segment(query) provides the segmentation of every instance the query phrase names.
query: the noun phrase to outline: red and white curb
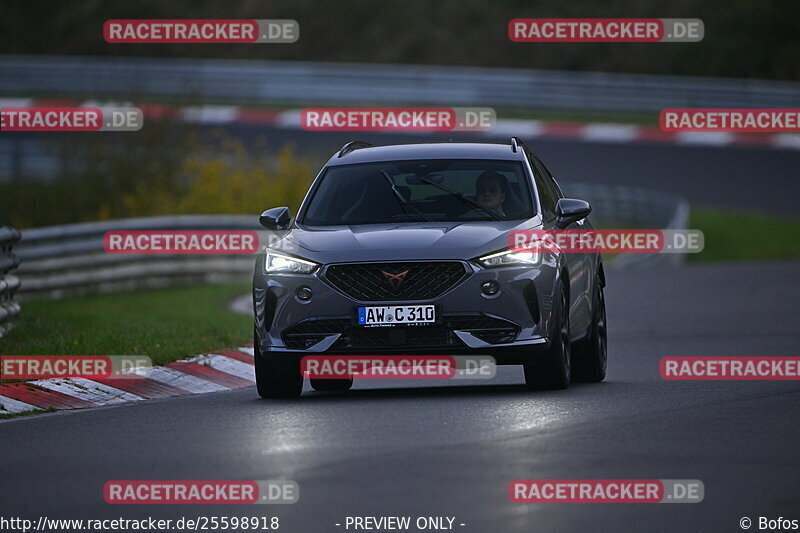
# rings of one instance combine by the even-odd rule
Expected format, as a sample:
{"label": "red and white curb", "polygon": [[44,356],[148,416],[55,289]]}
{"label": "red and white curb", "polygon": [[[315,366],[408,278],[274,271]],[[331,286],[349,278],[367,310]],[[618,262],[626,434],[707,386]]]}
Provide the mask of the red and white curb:
{"label": "red and white curb", "polygon": [[[526,139],[551,139],[580,140],[588,142],[640,143],[670,144],[692,146],[755,146],[781,149],[800,150],[800,134],[792,133],[670,132],[661,131],[659,127],[612,123],[587,123],[547,121],[523,119],[498,119],[494,129],[486,132],[472,132],[490,137],[505,138],[516,136]],[[290,129],[301,129],[300,110],[274,110],[222,105],[188,106],[173,106],[157,104],[136,104],[129,102],[70,101],[21,98],[0,98],[0,107],[80,106],[84,107],[133,106],[140,108],[146,120],[172,120],[207,125],[254,124]],[[407,132],[415,135],[432,134],[438,132]]]}
{"label": "red and white curb", "polygon": [[0,384],[0,415],[15,414],[30,411],[74,409],[97,407],[145,400],[236,389],[255,385],[253,347],[241,347],[235,350],[225,350],[174,362],[165,366],[137,369],[138,378],[89,379],[81,378],[57,379],[46,379],[27,382]]}

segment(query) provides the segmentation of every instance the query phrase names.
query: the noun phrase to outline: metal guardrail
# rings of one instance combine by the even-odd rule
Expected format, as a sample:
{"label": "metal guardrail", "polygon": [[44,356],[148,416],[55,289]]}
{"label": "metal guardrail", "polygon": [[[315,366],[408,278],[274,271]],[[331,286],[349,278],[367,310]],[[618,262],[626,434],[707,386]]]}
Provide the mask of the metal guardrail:
{"label": "metal guardrail", "polygon": [[19,264],[19,259],[12,251],[13,246],[20,238],[20,232],[9,226],[1,226],[0,231],[0,337],[9,330],[14,319],[20,313],[20,305],[15,299],[15,295],[20,286],[20,279],[11,273]]}
{"label": "metal guardrail", "polygon": [[668,107],[800,107],[800,83],[794,82],[745,79],[493,68],[275,61],[217,60],[211,59],[9,55],[0,57],[0,94],[29,96],[33,94],[70,94],[93,98],[131,98],[154,97],[183,100],[194,99],[210,102],[262,105],[273,103],[355,104],[417,104],[451,106],[495,106],[505,108],[653,112]]}
{"label": "metal guardrail", "polygon": [[[256,215],[188,215],[124,219],[39,228],[24,231],[15,251],[22,261],[19,271],[22,282],[20,289],[21,295],[44,294],[54,298],[90,292],[104,292],[205,283],[246,278],[252,274],[255,259],[250,255],[149,255],[107,254],[103,246],[103,235],[110,230],[182,230],[194,229],[217,230],[252,230],[265,233],[258,224]],[[614,224],[622,224],[626,227],[673,229],[686,228],[689,207],[679,198],[641,189],[590,184],[564,184],[565,194],[586,199],[592,203],[595,225],[601,227],[619,227]],[[651,264],[682,261],[682,254],[629,254],[614,261],[615,265]]]}
{"label": "metal guardrail", "polygon": [[37,228],[23,231],[17,252],[22,261],[19,273],[22,283],[20,289],[20,295],[42,294],[55,298],[77,294],[175,286],[243,279],[252,274],[255,259],[250,255],[206,255],[110,254],[104,250],[103,237],[108,230],[264,230],[258,224],[258,215],[185,215],[123,219]]}

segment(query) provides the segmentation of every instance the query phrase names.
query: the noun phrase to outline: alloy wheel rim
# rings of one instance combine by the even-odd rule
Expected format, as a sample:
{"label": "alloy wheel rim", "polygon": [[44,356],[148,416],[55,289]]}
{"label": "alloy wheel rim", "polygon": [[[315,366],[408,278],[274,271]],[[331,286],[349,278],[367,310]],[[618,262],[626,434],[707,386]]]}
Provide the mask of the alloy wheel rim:
{"label": "alloy wheel rim", "polygon": [[570,377],[571,367],[571,357],[569,337],[568,309],[565,295],[562,292],[561,299],[561,304],[562,308],[561,313],[561,334],[562,352],[564,356],[564,363],[567,377]]}
{"label": "alloy wheel rim", "polygon": [[597,321],[598,333],[598,344],[597,348],[601,359],[601,367],[603,371],[605,371],[607,360],[607,341],[606,318],[606,312],[603,292],[601,288],[600,292],[599,303],[599,316]]}

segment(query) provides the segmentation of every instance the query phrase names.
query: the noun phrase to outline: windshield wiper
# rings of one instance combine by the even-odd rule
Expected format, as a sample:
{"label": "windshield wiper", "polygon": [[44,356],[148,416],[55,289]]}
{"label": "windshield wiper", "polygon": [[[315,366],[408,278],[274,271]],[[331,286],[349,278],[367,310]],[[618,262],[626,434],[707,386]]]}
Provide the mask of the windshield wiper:
{"label": "windshield wiper", "polygon": [[424,182],[447,192],[455,196],[465,203],[488,214],[496,220],[505,220],[505,218],[498,213],[495,212],[482,206],[462,193],[446,186],[438,183],[424,176],[417,175],[417,178]]}
{"label": "windshield wiper", "polygon": [[398,189],[394,178],[387,173],[383,168],[380,172],[390,185],[391,189],[403,208],[407,213],[409,208],[426,221],[431,222],[433,221],[413,204],[409,203]]}

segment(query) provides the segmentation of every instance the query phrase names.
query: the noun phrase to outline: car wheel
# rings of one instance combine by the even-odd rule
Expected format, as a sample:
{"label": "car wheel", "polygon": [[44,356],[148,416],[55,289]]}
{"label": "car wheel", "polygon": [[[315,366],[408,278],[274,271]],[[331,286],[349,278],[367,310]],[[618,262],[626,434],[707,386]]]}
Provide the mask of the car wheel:
{"label": "car wheel", "polygon": [[553,332],[550,349],[545,355],[532,363],[524,365],[524,371],[526,387],[532,390],[551,390],[567,388],[570,382],[571,370],[571,353],[569,319],[569,308],[563,284],[559,284],[558,294],[555,300]]}
{"label": "car wheel", "polygon": [[313,389],[317,391],[324,391],[341,392],[349,390],[353,384],[353,378],[348,379],[310,379],[310,384]]}
{"label": "car wheel", "polygon": [[600,279],[597,279],[595,293],[593,301],[593,316],[590,333],[587,339],[583,341],[576,361],[575,367],[576,378],[585,382],[601,382],[605,378],[607,365],[607,337],[606,312],[603,288]]}
{"label": "car wheel", "polygon": [[258,336],[254,334],[254,361],[257,390],[260,397],[265,398],[297,398],[301,395],[303,386],[303,376],[300,372],[299,360],[289,355],[285,361],[270,361],[262,357],[259,348]]}

